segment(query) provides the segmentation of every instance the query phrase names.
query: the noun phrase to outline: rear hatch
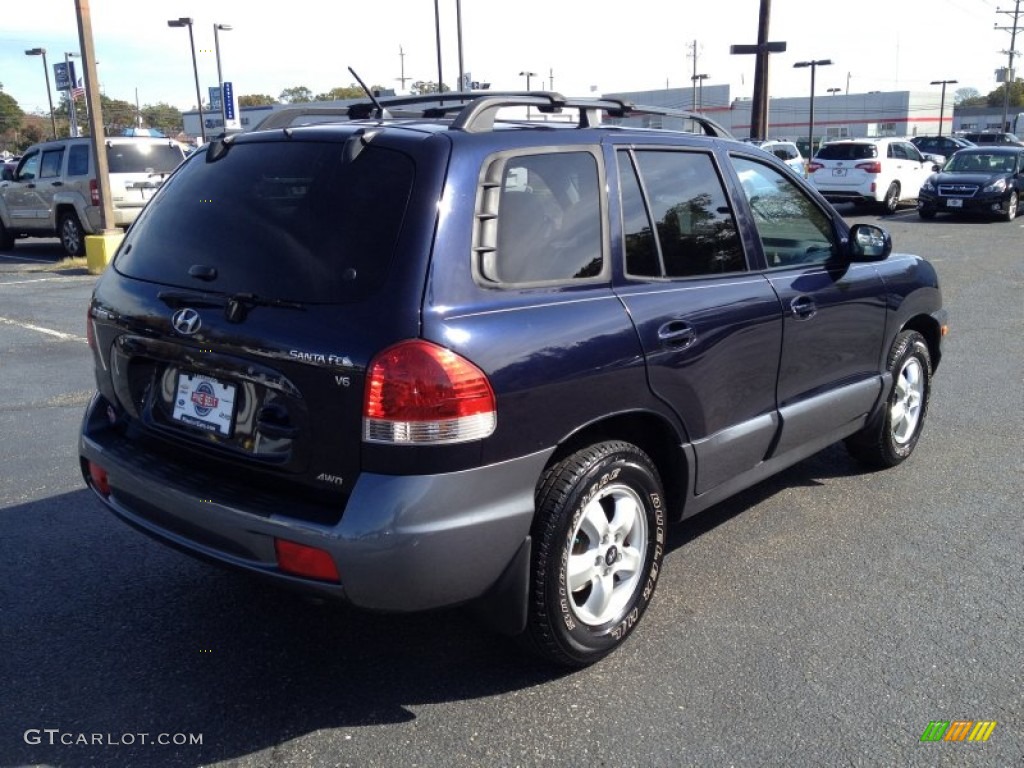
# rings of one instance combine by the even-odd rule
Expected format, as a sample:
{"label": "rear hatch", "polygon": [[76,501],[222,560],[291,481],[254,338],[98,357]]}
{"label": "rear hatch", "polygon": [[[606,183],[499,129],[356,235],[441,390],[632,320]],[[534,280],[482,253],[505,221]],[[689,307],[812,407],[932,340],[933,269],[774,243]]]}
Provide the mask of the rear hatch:
{"label": "rear hatch", "polygon": [[170,140],[156,141],[145,139],[107,140],[107,158],[112,202],[116,207],[124,209],[141,209],[155,193],[169,175],[186,158],[181,144]]}
{"label": "rear hatch", "polygon": [[876,145],[872,143],[837,142],[823,145],[815,155],[811,164],[811,180],[819,189],[836,190],[854,190],[871,181],[881,170],[881,163]]}
{"label": "rear hatch", "polygon": [[[90,312],[101,392],[120,409],[123,437],[142,452],[156,454],[182,472],[263,487],[276,493],[343,496],[350,491],[360,467],[363,379],[368,360],[388,343],[415,335],[430,238],[413,237],[405,223],[414,193],[415,162],[407,153],[371,145],[354,154],[344,141],[286,139],[279,131],[276,140],[251,140],[198,153],[167,183],[130,230],[112,267],[97,286]],[[403,253],[401,270],[395,267],[397,252]]]}

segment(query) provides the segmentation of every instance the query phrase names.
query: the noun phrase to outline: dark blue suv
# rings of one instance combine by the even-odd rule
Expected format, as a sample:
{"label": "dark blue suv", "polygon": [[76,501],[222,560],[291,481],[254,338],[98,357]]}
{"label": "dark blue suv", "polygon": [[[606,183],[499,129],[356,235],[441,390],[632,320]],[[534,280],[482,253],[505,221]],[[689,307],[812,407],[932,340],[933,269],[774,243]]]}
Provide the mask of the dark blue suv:
{"label": "dark blue suv", "polygon": [[[895,253],[881,228],[848,224],[786,165],[699,117],[609,101],[540,94],[459,94],[354,105],[330,122],[300,125],[287,114],[263,129],[215,141],[186,161],[145,208],[96,288],[87,316],[98,387],[83,421],[80,449],[84,479],[114,514],[146,533],[191,554],[367,609],[403,612],[472,603],[491,624],[561,664],[586,665],[609,653],[636,627],[657,585],[669,523],[694,514],[841,439],[867,464],[892,467],[911,454],[922,430],[946,324],[936,274],[926,260]],[[632,126],[677,120],[680,131]]]}

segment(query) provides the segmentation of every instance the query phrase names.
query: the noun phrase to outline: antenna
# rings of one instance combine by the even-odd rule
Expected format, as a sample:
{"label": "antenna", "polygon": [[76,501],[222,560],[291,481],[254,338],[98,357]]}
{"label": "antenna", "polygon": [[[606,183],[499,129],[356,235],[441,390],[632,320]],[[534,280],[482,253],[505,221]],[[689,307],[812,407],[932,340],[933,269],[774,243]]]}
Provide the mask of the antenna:
{"label": "antenna", "polygon": [[357,81],[374,105],[378,112],[378,119],[384,119],[392,118],[390,114],[380,103],[377,98],[367,86],[351,66],[347,68]]}

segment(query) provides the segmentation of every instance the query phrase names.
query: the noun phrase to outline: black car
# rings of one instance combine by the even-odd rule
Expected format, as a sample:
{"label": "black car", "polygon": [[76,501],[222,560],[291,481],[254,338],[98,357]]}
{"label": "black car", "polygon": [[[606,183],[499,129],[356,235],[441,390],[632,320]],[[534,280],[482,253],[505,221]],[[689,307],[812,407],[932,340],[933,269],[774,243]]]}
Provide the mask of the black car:
{"label": "black car", "polygon": [[940,156],[946,160],[962,149],[976,146],[973,142],[960,138],[949,136],[915,136],[909,140],[919,149],[922,154],[928,154]]}
{"label": "black car", "polygon": [[[454,94],[353,105],[330,123],[268,127],[214,141],[183,162],[140,214],[93,293],[87,324],[98,389],[84,417],[79,451],[85,481],[113,514],[165,544],[295,589],[377,611],[413,611],[470,603],[497,628],[558,663],[586,665],[609,653],[637,627],[659,580],[671,522],[697,513],[842,439],[857,460],[892,468],[912,455],[926,419],[932,373],[940,361],[946,320],[935,270],[924,258],[892,252],[891,238],[874,224],[851,225],[785,163],[702,118],[615,100],[571,99],[555,94]],[[695,120],[700,132],[607,125],[600,117],[644,119],[651,114]],[[523,120],[526,109],[560,120]]]}
{"label": "black car", "polygon": [[1024,148],[1009,146],[990,146],[964,149],[956,153],[939,172],[930,177],[921,188],[918,198],[918,212],[921,218],[930,219],[940,212],[955,214],[964,213],[984,214],[1012,222],[1017,214],[1021,195],[1024,191]]}

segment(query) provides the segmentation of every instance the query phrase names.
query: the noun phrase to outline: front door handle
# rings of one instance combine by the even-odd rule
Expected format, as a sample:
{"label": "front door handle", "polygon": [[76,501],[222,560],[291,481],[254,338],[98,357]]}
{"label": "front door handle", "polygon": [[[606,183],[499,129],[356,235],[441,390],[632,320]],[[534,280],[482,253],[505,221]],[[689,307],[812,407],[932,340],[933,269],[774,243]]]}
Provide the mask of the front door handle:
{"label": "front door handle", "polygon": [[697,338],[696,330],[692,326],[685,322],[680,320],[676,320],[663,324],[658,331],[658,338],[663,346],[679,349],[687,347],[693,344]]}
{"label": "front door handle", "polygon": [[812,318],[817,312],[817,308],[815,303],[811,297],[805,295],[796,297],[790,302],[790,308],[794,317],[800,320],[807,320]]}

